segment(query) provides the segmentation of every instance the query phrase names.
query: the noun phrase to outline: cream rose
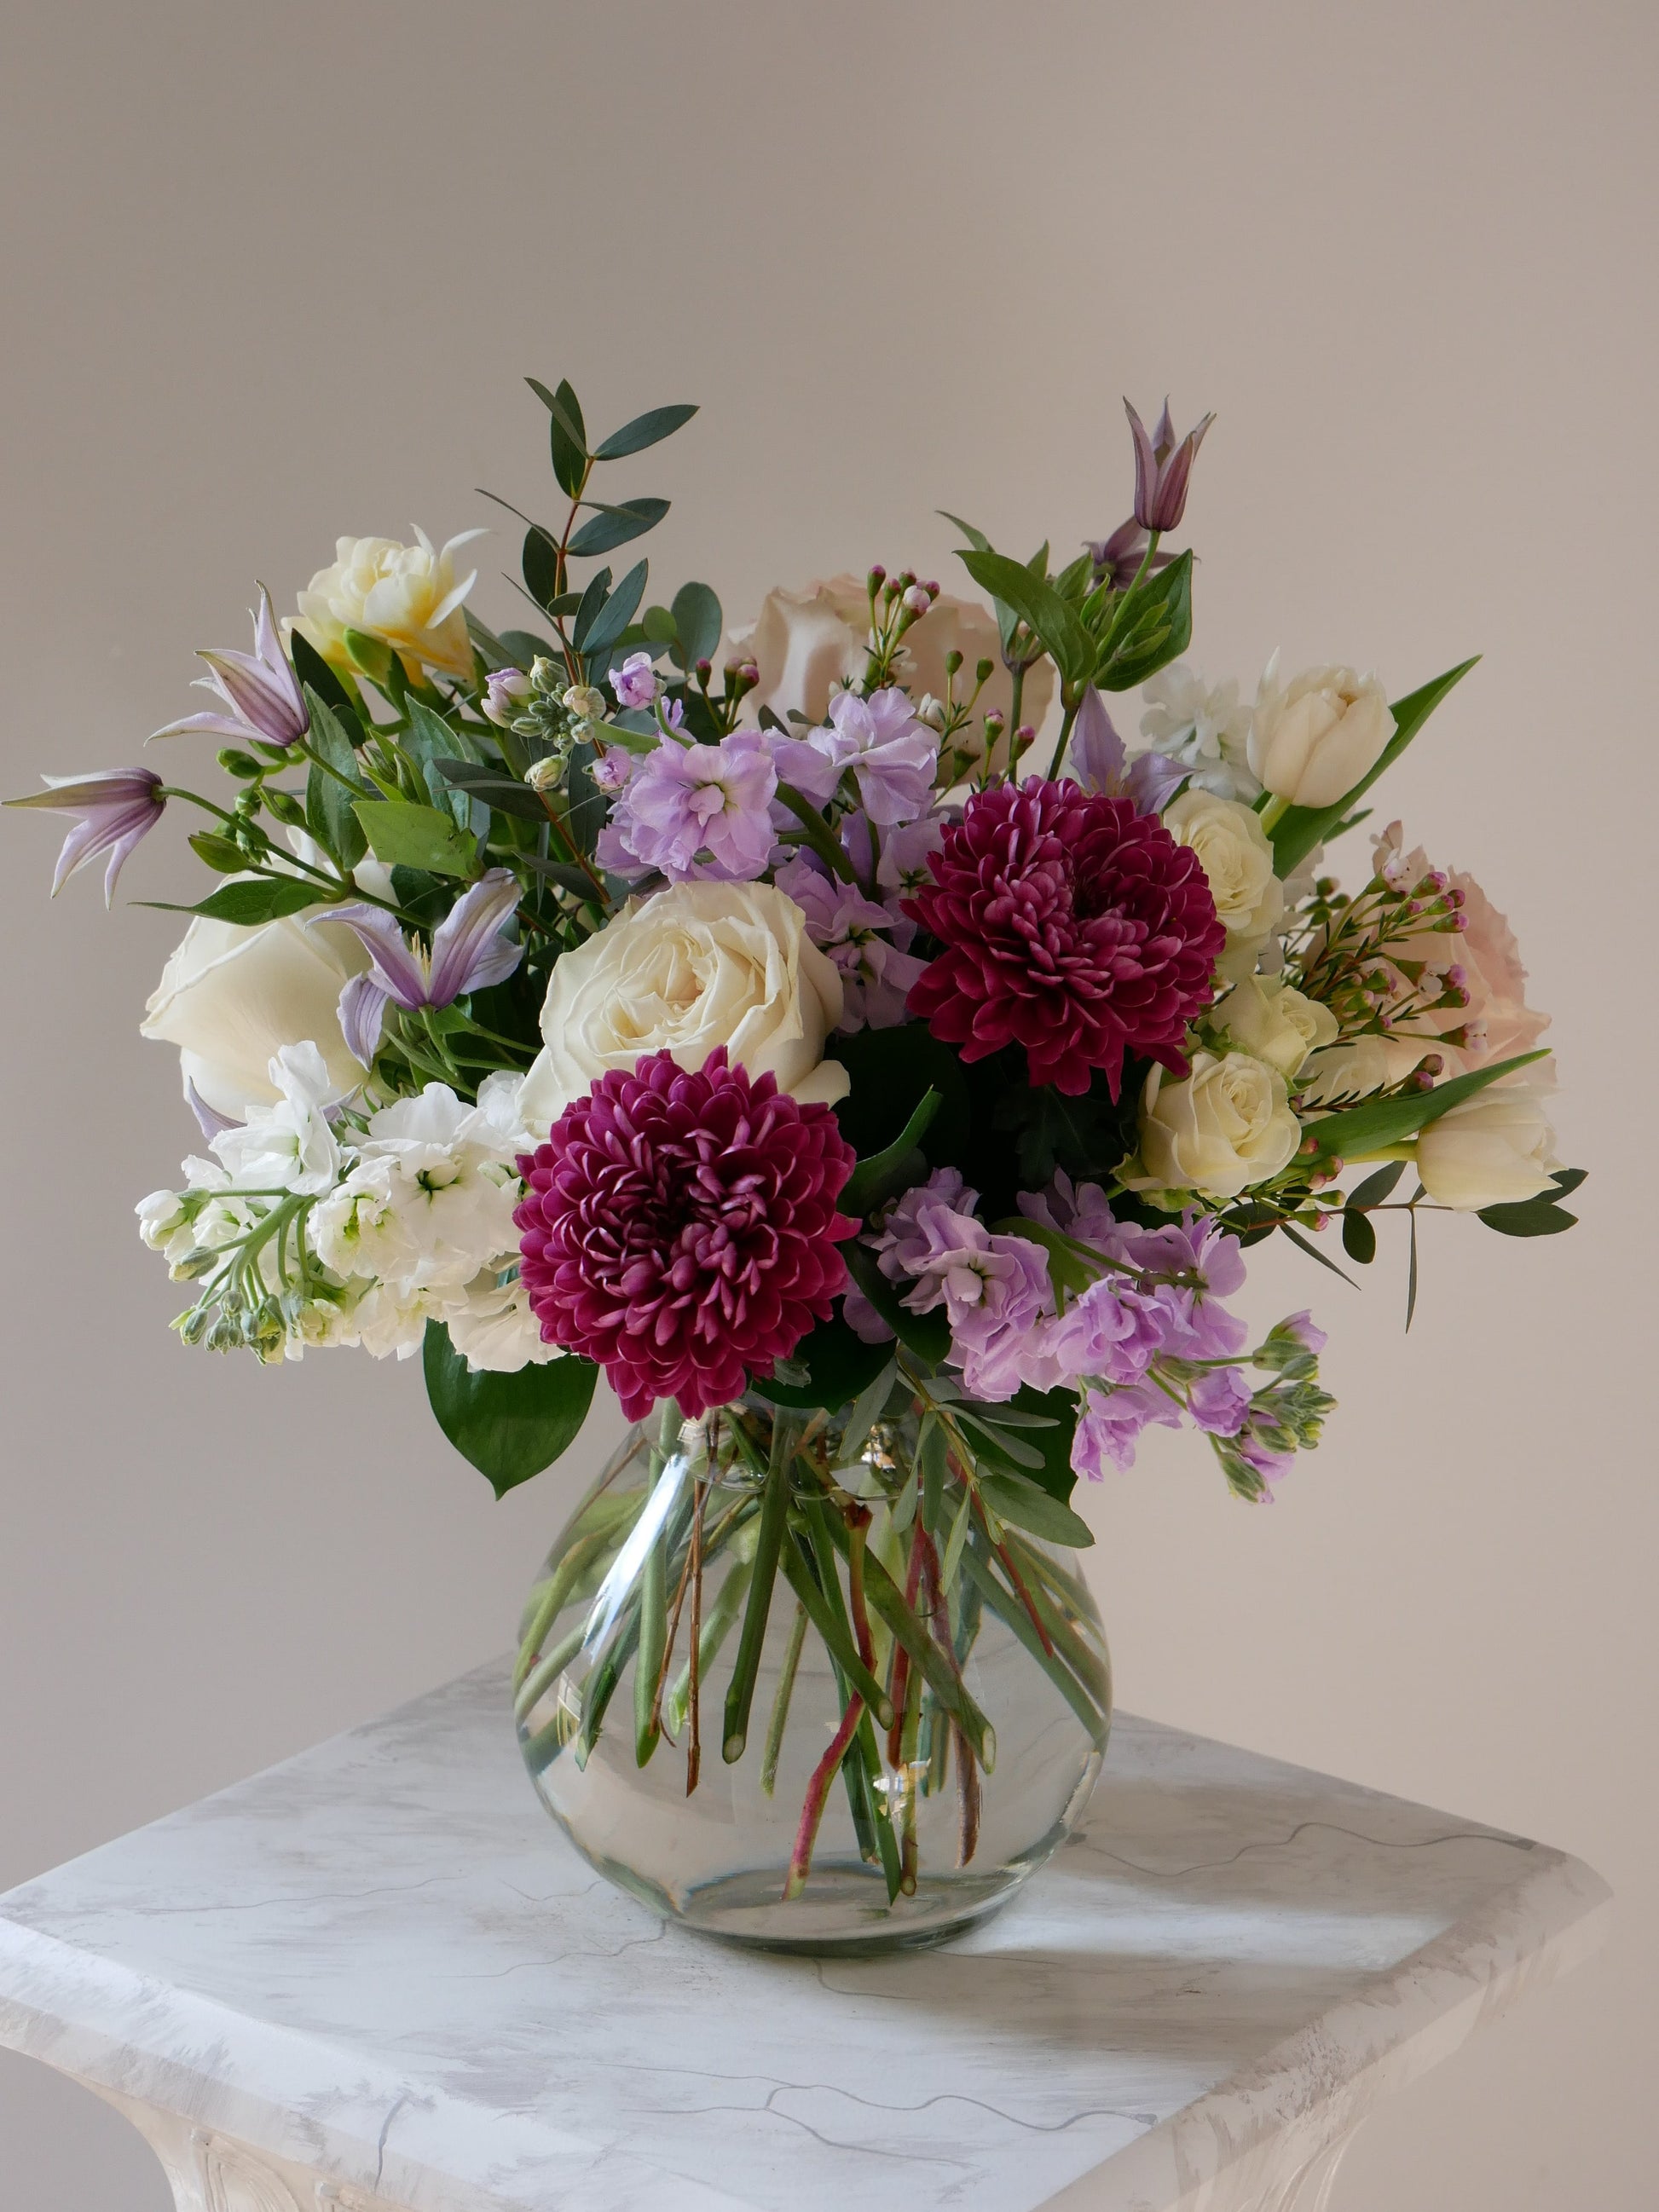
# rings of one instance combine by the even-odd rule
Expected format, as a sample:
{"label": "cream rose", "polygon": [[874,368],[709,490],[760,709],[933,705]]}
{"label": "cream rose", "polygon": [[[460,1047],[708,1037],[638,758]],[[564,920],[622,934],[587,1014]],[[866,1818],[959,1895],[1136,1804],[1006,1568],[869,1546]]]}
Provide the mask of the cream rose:
{"label": "cream rose", "polygon": [[610,1068],[633,1068],[640,1058],[668,1048],[681,1066],[695,1071],[722,1044],[751,1076],[771,1073],[781,1088],[805,1103],[834,1103],[848,1088],[845,1069],[823,1059],[825,1040],[843,1013],[842,977],[832,962],[806,937],[803,911],[784,893],[768,884],[698,880],[681,884],[627,907],[587,943],[559,958],[541,1014],[545,1046],[529,1073],[520,1103],[523,1121],[538,1134]]}
{"label": "cream rose", "polygon": [[[868,611],[867,590],[863,579],[844,574],[793,592],[779,587],[768,593],[756,623],[733,635],[733,647],[755,659],[761,680],[744,702],[744,719],[756,722],[763,706],[782,719],[793,708],[817,724],[825,720],[830,696],[844,679],[858,676],[865,667]],[[959,697],[973,689],[975,666],[982,659],[993,662],[993,672],[979,698],[975,719],[995,708],[1008,718],[1012,706],[1012,678],[1001,661],[1000,641],[994,615],[984,605],[942,594],[904,635],[905,660],[897,672],[915,699],[946,697],[945,655],[953,649],[963,653],[963,668],[956,681]],[[1020,720],[1040,727],[1053,697],[1053,667],[1047,660],[1028,670],[1022,696]]]}
{"label": "cream rose", "polygon": [[1552,1170],[1559,1165],[1554,1152],[1554,1133],[1542,1105],[1545,1094],[1534,1085],[1499,1083],[1454,1106],[1421,1130],[1415,1143],[1415,1164],[1425,1190],[1435,1203],[1465,1212],[1529,1199],[1551,1188]]}
{"label": "cream rose", "polygon": [[1301,1127],[1288,1105],[1286,1081],[1278,1070],[1242,1051],[1218,1056],[1202,1049],[1192,1054],[1189,1076],[1174,1081],[1161,1067],[1152,1067],[1141,1098],[1139,1152],[1145,1174],[1131,1178],[1132,1187],[1155,1189],[1190,1189],[1224,1200],[1270,1178],[1289,1164],[1301,1140]]}
{"label": "cream rose", "polygon": [[1255,956],[1284,915],[1284,890],[1274,872],[1273,848],[1259,817],[1246,804],[1190,787],[1164,811],[1163,824],[1177,842],[1194,851],[1202,866],[1220,919],[1227,931],[1227,943],[1218,964],[1224,974],[1246,972],[1255,965]]}
{"label": "cream rose", "polygon": [[486,532],[477,529],[459,534],[437,550],[416,526],[415,546],[381,538],[338,538],[335,564],[317,573],[298,597],[299,617],[291,623],[326,660],[343,669],[353,665],[344,637],[348,628],[379,639],[401,656],[412,675],[424,666],[463,678],[472,673],[473,655],[461,606],[476,580],[476,570],[457,584],[452,556],[458,548]]}
{"label": "cream rose", "polygon": [[1248,744],[1249,767],[1273,796],[1290,804],[1316,808],[1334,805],[1371,769],[1391,738],[1395,725],[1383,688],[1374,676],[1328,665],[1310,669],[1283,686],[1278,682],[1276,653],[1261,680]]}
{"label": "cream rose", "polygon": [[1273,1067],[1288,1080],[1295,1077],[1311,1051],[1334,1044],[1340,1027],[1332,1011],[1277,977],[1248,976],[1240,981],[1215,1009],[1209,1019],[1242,1049]]}
{"label": "cream rose", "polygon": [[160,983],[148,1002],[141,1034],[179,1046],[184,1081],[213,1111],[239,1122],[280,1097],[268,1072],[280,1048],[309,1041],[319,1048],[331,1082],[343,1093],[362,1084],[365,1071],[347,1048],[337,1014],[340,994],[347,981],[369,966],[368,956],[353,931],[337,924],[289,916],[252,928],[198,916],[167,962]]}

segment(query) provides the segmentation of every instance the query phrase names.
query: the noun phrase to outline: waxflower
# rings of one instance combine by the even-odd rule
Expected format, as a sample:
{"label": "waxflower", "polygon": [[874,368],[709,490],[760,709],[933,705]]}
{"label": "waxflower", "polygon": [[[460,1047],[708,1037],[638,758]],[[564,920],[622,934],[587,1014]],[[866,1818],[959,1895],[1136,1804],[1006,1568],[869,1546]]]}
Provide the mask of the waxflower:
{"label": "waxflower", "polygon": [[1149,435],[1137,411],[1126,398],[1124,402],[1134,442],[1136,480],[1133,520],[1142,531],[1162,533],[1177,527],[1182,520],[1193,461],[1215,416],[1208,414],[1177,444],[1166,399],[1154,432]]}
{"label": "waxflower", "polygon": [[210,676],[196,680],[197,685],[216,694],[225,710],[188,715],[152,733],[156,738],[193,732],[217,735],[242,744],[252,739],[287,749],[299,741],[308,732],[310,717],[303,691],[281,645],[269,592],[261,586],[258,608],[254,614],[255,643],[253,653],[204,650],[197,655],[209,665]]}
{"label": "waxflower", "polygon": [[161,776],[146,769],[134,768],[65,777],[42,776],[48,790],[4,802],[12,806],[40,808],[71,816],[76,820],[60,850],[51,888],[54,896],[69,878],[90,860],[108,854],[105,881],[106,907],[112,901],[114,887],[127,856],[161,818],[166,805]]}

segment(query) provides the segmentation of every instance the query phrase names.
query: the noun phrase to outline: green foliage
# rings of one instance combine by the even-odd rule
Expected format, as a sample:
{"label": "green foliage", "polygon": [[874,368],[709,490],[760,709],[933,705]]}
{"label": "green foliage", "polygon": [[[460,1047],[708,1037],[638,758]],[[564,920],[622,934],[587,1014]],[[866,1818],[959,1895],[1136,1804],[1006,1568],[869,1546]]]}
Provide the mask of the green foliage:
{"label": "green foliage", "polygon": [[326,702],[307,684],[306,693],[310,718],[309,744],[313,750],[336,772],[332,775],[313,763],[309,771],[306,798],[307,823],[311,834],[347,873],[362,859],[368,845],[347,784],[363,788],[348,728]]}
{"label": "green foliage", "polygon": [[366,736],[356,705],[337,674],[297,629],[289,634],[288,643],[295,672],[303,687],[320,699],[342,720],[342,726],[353,744],[362,744]]}
{"label": "green foliage", "polygon": [[672,434],[699,410],[696,404],[679,404],[658,407],[638,416],[603,440],[594,450],[594,459],[603,461],[623,458],[649,447]]}
{"label": "green foliage", "polygon": [[406,801],[379,799],[357,802],[355,808],[370,848],[377,859],[388,865],[398,865],[449,878],[465,878],[473,872],[474,845],[449,813]]}
{"label": "green foliage", "polygon": [[1375,1227],[1367,1214],[1350,1207],[1344,1210],[1342,1216],[1342,1240],[1345,1251],[1357,1264],[1368,1265],[1375,1259],[1377,1242]]}
{"label": "green foliage", "polygon": [[1070,1506],[1056,1499],[1041,1485],[1021,1474],[982,1475],[980,1483],[981,1494],[1000,1519],[1047,1540],[1078,1549],[1088,1548],[1094,1541],[1091,1531]]}
{"label": "green foliage", "polygon": [[1364,1209],[1380,1206],[1391,1194],[1406,1170],[1404,1161],[1394,1161],[1386,1164],[1363,1180],[1347,1196],[1346,1204],[1350,1208]]}
{"label": "green foliage", "polygon": [[1320,1155],[1326,1158],[1363,1156],[1408,1140],[1430,1122],[1504,1076],[1548,1055],[1542,1048],[1448,1080],[1425,1091],[1407,1092],[1367,1102],[1306,1123],[1305,1136],[1315,1140]]}
{"label": "green foliage", "polygon": [[639,497],[611,507],[587,501],[598,510],[576,530],[567,544],[570,555],[586,557],[606,552],[633,539],[655,527],[669,512],[670,501],[656,497]]}
{"label": "green foliage", "polygon": [[573,1354],[514,1373],[475,1373],[452,1345],[447,1328],[434,1321],[427,1326],[422,1361],[428,1397],[438,1424],[454,1448],[489,1480],[498,1498],[538,1474],[560,1457],[579,1433],[590,1406],[599,1371],[593,1364]]}
{"label": "green foliage", "polygon": [[916,1315],[902,1305],[896,1287],[881,1272],[873,1255],[863,1246],[852,1243],[842,1248],[850,1276],[900,1340],[933,1366],[942,1363],[950,1348],[949,1326],[942,1310]]}
{"label": "green foliage", "polygon": [[1564,1209],[1559,1201],[1583,1182],[1588,1170],[1570,1170],[1559,1172],[1553,1176],[1553,1189],[1525,1200],[1496,1205],[1480,1210],[1478,1217],[1485,1224],[1504,1235],[1525,1237],[1558,1234],[1576,1224],[1579,1217]]}
{"label": "green foliage", "polygon": [[1043,576],[1006,555],[975,547],[958,556],[975,580],[1024,618],[1054,659],[1066,686],[1079,687],[1088,681],[1095,665],[1097,647],[1078,613]]}
{"label": "green foliage", "polygon": [[688,673],[700,659],[712,659],[718,648],[723,626],[723,611],[718,597],[708,585],[693,580],[682,586],[674,597],[671,611],[676,641],[672,654],[677,666]]}
{"label": "green foliage", "polygon": [[921,1103],[931,1091],[941,1102],[917,1141],[931,1165],[960,1158],[970,1134],[970,1106],[962,1066],[956,1054],[918,1024],[830,1037],[826,1051],[848,1071],[851,1090],[835,1109],[842,1135],[862,1159],[884,1152],[902,1136]]}
{"label": "green foliage", "polygon": [[586,596],[572,635],[575,647],[590,659],[608,653],[631,621],[643,595],[649,564],[642,559],[590,611]]}
{"label": "green foliage", "polygon": [[1093,681],[1102,690],[1121,691],[1137,688],[1187,650],[1192,634],[1192,575],[1194,556],[1189,548],[1166,568],[1149,576],[1117,605]]}
{"label": "green foliage", "polygon": [[532,525],[525,538],[520,557],[524,583],[530,595],[544,611],[550,610],[562,590],[561,563],[556,540],[540,525]]}
{"label": "green foliage", "polygon": [[1396,732],[1373,768],[1334,805],[1322,810],[1292,806],[1285,812],[1270,833],[1277,875],[1287,878],[1315,847],[1333,838],[1357,801],[1403,752],[1436,708],[1476,664],[1480,656],[1474,656],[1392,706]]}
{"label": "green foliage", "polygon": [[752,1384],[757,1393],[774,1403],[795,1407],[823,1407],[833,1413],[866,1390],[893,1355],[890,1343],[869,1344],[860,1339],[838,1313],[819,1324],[799,1344],[787,1365],[788,1372]]}
{"label": "green foliage", "polygon": [[248,927],[259,926],[327,900],[331,895],[323,885],[285,873],[281,876],[252,878],[224,884],[198,903],[189,905],[155,901],[138,902],[147,906]]}
{"label": "green foliage", "polygon": [[919,1146],[943,1102],[940,1093],[931,1086],[917,1104],[900,1134],[880,1152],[860,1160],[838,1202],[842,1210],[862,1219],[886,1200],[927,1176],[927,1161]]}
{"label": "green foliage", "polygon": [[554,392],[532,377],[526,381],[550,410],[551,461],[556,480],[569,498],[578,498],[585,481],[588,462],[586,429],[578,398],[568,380],[562,380]]}

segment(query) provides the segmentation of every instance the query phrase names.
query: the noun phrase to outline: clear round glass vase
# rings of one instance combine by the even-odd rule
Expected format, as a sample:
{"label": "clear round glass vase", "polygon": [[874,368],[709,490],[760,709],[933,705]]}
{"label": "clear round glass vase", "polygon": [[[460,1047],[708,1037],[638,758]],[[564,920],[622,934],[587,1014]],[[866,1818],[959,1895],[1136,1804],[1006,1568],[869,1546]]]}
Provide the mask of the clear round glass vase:
{"label": "clear round glass vase", "polygon": [[706,1933],[773,1948],[851,1951],[938,1941],[1005,1902],[1060,1844],[1081,1816],[1098,1774],[1110,1720],[1110,1670],[1103,1626],[1072,1552],[1003,1518],[980,1483],[966,1426],[946,1412],[914,1409],[879,1422],[787,1411],[754,1397],[684,1425],[671,1405],[629,1436],[561,1534],[530,1594],[521,1624],[514,1698],[520,1748],[542,1800],[591,1865],[664,1915]]}

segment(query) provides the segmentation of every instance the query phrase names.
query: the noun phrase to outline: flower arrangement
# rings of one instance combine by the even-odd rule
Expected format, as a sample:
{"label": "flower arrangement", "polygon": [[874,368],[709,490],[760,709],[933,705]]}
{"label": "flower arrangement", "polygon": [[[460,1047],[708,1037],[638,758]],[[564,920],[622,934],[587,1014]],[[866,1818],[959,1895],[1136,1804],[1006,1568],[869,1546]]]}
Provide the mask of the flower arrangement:
{"label": "flower arrangement", "polygon": [[[914,1841],[873,1784],[932,1711],[958,1745],[964,1803],[987,1742],[963,1700],[949,1592],[963,1560],[1079,1711],[1103,1702],[1038,1547],[1089,1540],[1070,1488],[1130,1462],[1148,1424],[1195,1429],[1241,1498],[1265,1500],[1328,1414],[1311,1317],[1296,1313],[1256,1342],[1231,1307],[1251,1244],[1277,1234],[1316,1261],[1334,1223],[1350,1261],[1372,1261],[1380,1217],[1404,1218],[1415,1301],[1419,1215],[1449,1209],[1518,1237],[1570,1225],[1537,1067],[1540,1030],[1509,927],[1475,883],[1382,829],[1363,883],[1344,892],[1322,854],[1368,817],[1367,794],[1473,663],[1400,698],[1343,665],[1211,688],[1189,667],[1194,555],[1170,550],[1209,416],[1182,439],[1132,409],[1133,516],[1060,569],[1006,555],[963,522],[963,566],[989,605],[955,599],[907,570],[773,592],[718,666],[726,619],[705,583],[649,600],[646,560],[615,574],[610,556],[655,526],[665,501],[597,496],[612,468],[681,428],[693,408],[659,407],[596,441],[569,384],[541,386],[564,520],[526,527],[520,568],[534,629],[487,629],[449,544],[343,538],[283,623],[262,589],[251,652],[204,653],[213,705],[155,735],[213,737],[228,788],[209,797],[145,767],[58,779],[25,800],[73,817],[52,885],[105,855],[107,898],[132,848],[179,804],[205,817],[189,843],[215,875],[147,1008],[143,1034],[175,1045],[204,1148],[138,1210],[143,1236],[191,1291],[181,1337],[276,1361],[335,1345],[422,1358],[438,1422],[501,1492],[550,1464],[579,1432],[601,1370],[633,1419],[662,1409],[658,1467],[688,1453],[696,1483],[737,1482],[728,1519],[750,1528],[723,1750],[742,1755],[759,1635],[781,1571],[842,1668],[842,1723],[813,1779],[790,1878],[800,1887],[830,1778],[843,1767],[866,1853],[914,1887]],[[712,1553],[701,1507],[686,1504],[661,1569],[632,1599],[639,1760],[660,1740],[680,1595]],[[546,1688],[556,1607],[583,1594],[556,1565],[526,1633],[519,1683]],[[589,1680],[578,1718],[551,1724],[591,1752],[609,1695]],[[1125,740],[1108,702],[1144,694],[1138,741]],[[698,1758],[694,1626],[690,1780]]]}

